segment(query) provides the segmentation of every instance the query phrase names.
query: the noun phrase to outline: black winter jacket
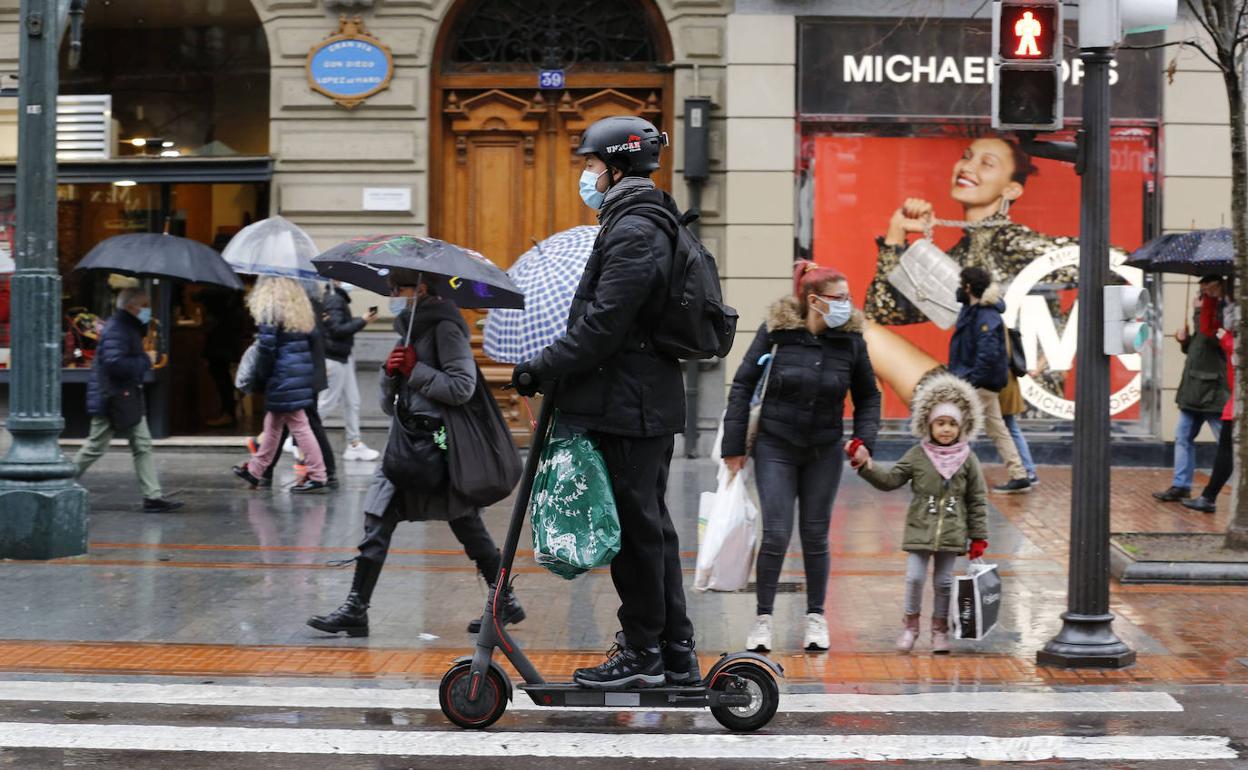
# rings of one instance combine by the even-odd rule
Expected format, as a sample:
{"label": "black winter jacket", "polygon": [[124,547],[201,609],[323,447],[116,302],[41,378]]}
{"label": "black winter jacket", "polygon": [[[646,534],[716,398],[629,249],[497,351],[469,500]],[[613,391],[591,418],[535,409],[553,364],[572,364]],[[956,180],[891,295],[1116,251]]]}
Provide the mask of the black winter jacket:
{"label": "black winter jacket", "polygon": [[91,378],[88,382],[86,398],[87,414],[94,416],[107,415],[107,397],[120,390],[140,385],[151,366],[150,358],[143,349],[143,340],[148,328],[128,311],[118,309],[107,322],[101,334],[92,365]]}
{"label": "black winter jacket", "polygon": [[265,382],[266,412],[287,413],[309,408],[316,404],[316,391],[314,387],[315,369],[311,347],[311,339],[314,335],[288,331],[283,327],[264,324],[259,326],[257,337],[258,347],[257,370],[272,372]]}
{"label": "black winter jacket", "polygon": [[353,317],[350,310],[349,295],[341,289],[335,288],[325,295],[322,305],[321,320],[325,338],[325,354],[328,359],[346,364],[353,350],[354,336],[366,326],[365,319]]}
{"label": "black winter jacket", "polygon": [[725,415],[721,457],[745,456],[751,399],[764,373],[765,365],[759,362],[775,345],[776,352],[761,411],[759,431],[803,448],[837,444],[843,439],[845,398],[850,396],[853,404],[853,437],[861,440],[872,453],[879,430],[881,399],[863,336],[864,317],[857,309],[845,325],[813,336],[806,327],[797,300],[787,296],[772,305],[766,322],[760,327],[734,378]]}
{"label": "black winter jacket", "polygon": [[[651,338],[654,322],[663,310],[674,250],[674,233],[669,224],[640,214],[619,213],[610,206],[601,213],[603,221],[619,218],[599,233],[570,308],[567,334],[554,342],[528,364],[541,381],[560,380],[557,403],[564,420],[586,429],[626,437],[650,437],[676,434],[684,429],[685,412],[683,380],[679,361],[655,351]],[[662,191],[652,189],[632,194],[616,203],[621,208],[642,202],[657,203],[680,215],[672,199]]]}
{"label": "black winter jacket", "polygon": [[1006,306],[995,283],[984,294],[979,303],[964,305],[960,311],[950,343],[948,368],[951,373],[970,383],[974,387],[999,393],[1008,383],[1008,363],[1004,323],[1002,316]]}

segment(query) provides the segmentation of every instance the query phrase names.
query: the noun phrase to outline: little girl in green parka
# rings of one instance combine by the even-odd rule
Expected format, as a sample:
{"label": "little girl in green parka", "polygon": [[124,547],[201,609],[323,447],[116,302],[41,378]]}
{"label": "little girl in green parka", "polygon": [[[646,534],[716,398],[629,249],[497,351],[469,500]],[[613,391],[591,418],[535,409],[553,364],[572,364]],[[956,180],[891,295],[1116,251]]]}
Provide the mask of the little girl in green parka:
{"label": "little girl in green parka", "polygon": [[959,555],[966,554],[973,560],[982,556],[987,546],[987,492],[979,461],[969,445],[984,423],[981,399],[971,385],[951,374],[939,374],[924,381],[915,392],[911,406],[911,431],[920,441],[889,469],[868,461],[857,468],[860,476],[882,491],[892,491],[910,482],[913,495],[906,520],[903,548],[908,554],[903,627],[896,641],[897,651],[909,654],[918,638],[922,593],[929,560],[933,562],[933,610],[931,630],[932,653],[949,653],[948,621],[954,562]]}

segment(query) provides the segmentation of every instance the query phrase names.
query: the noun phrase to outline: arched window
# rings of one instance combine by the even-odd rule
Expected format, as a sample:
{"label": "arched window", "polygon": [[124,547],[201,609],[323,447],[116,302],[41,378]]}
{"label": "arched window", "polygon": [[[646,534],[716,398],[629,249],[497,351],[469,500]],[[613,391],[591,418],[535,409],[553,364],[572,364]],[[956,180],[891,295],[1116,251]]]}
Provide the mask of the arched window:
{"label": "arched window", "polygon": [[662,19],[652,3],[639,0],[468,0],[458,9],[441,64],[443,72],[482,72],[532,70],[539,68],[585,71],[602,70],[651,70],[665,58],[658,41],[666,36],[658,34]]}

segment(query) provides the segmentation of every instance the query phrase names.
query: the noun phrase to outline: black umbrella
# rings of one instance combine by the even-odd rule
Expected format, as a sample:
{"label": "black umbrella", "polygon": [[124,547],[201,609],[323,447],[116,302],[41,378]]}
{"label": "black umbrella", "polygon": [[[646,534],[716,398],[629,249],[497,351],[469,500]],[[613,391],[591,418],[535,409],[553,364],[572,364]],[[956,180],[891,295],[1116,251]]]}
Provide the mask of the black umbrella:
{"label": "black umbrella", "polygon": [[416,283],[420,276],[437,276],[443,279],[438,288],[439,295],[455,302],[459,307],[476,309],[495,308],[523,309],[524,293],[505,272],[477,252],[436,239],[407,235],[380,235],[357,238],[339,245],[311,260],[318,272],[325,277],[353,284],[383,295],[390,294],[392,280],[401,283]]}
{"label": "black umbrella", "polygon": [[1230,274],[1234,267],[1234,247],[1230,229],[1225,227],[1164,235],[1147,243],[1132,254],[1125,264],[1151,272],[1174,273],[1200,276],[1210,274]]}
{"label": "black umbrella", "polygon": [[239,290],[244,287],[233,270],[217,251],[203,244],[186,238],[161,233],[133,233],[111,237],[98,244],[78,264],[75,269],[100,270],[141,277],[161,277],[199,283],[215,284]]}

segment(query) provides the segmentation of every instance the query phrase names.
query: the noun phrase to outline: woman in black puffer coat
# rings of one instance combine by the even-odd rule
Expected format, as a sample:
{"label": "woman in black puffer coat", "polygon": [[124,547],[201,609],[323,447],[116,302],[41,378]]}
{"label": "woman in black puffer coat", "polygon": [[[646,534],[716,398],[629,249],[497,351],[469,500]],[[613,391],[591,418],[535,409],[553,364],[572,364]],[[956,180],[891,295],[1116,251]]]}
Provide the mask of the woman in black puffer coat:
{"label": "woman in black puffer coat", "polygon": [[258,326],[256,369],[263,384],[266,399],[264,427],[258,450],[247,464],[234,467],[232,472],[255,488],[281,448],[283,429],[288,429],[305,458],[308,474],[305,480],[291,488],[292,493],[324,492],[328,474],[322,453],[305,412],[316,403],[315,371],[310,338],[315,332],[316,322],[311,304],[302,286],[293,279],[278,277],[261,277],[248,300],[249,308]]}
{"label": "woman in black puffer coat", "polygon": [[[721,455],[732,473],[742,471],[749,453],[753,456],[763,522],[763,536],[757,559],[757,618],[746,645],[749,650],[771,650],[774,598],[793,527],[795,501],[800,509],[799,525],[806,579],[807,601],[804,648],[825,651],[829,646],[824,604],[830,567],[828,538],[832,509],[843,466],[842,446],[845,399],[853,399],[853,440],[845,446],[855,467],[870,457],[878,431],[881,399],[862,335],[865,319],[850,303],[848,282],[841,273],[803,260],[796,265],[793,294],[774,303],[735,376],[724,421]],[[746,446],[752,397],[766,374],[769,355],[771,363],[761,410],[758,435],[752,447]]]}

